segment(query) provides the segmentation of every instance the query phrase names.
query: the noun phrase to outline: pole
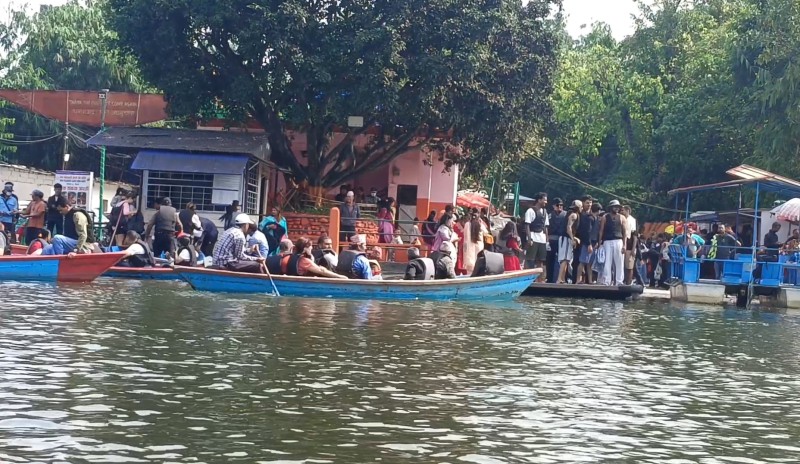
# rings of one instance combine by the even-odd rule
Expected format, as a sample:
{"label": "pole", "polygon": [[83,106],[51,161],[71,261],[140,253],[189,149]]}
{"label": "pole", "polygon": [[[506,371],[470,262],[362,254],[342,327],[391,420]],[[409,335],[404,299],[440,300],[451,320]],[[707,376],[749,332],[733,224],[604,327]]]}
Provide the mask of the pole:
{"label": "pole", "polygon": [[69,123],[65,123],[64,138],[62,157],[62,170],[66,170],[67,166],[68,141],[69,139],[68,135],[69,133]]}
{"label": "pole", "polygon": [[760,183],[757,181],[756,186],[754,210],[754,220],[751,255],[751,263],[750,276],[747,291],[747,300],[746,309],[750,311],[753,294],[754,280],[754,275],[757,263],[756,248],[757,240],[759,233],[760,213],[759,209],[760,197]]}
{"label": "pole", "polygon": [[[102,220],[104,216],[104,202],[103,204],[104,197],[105,177],[106,155],[106,146],[102,145],[100,148],[101,157],[100,162],[100,177],[99,200],[99,222],[102,226]],[[99,95],[101,102],[101,126],[100,131],[101,133],[105,131],[105,120],[107,105],[108,89],[103,89]],[[101,226],[98,232],[99,239],[103,240],[103,227]]]}

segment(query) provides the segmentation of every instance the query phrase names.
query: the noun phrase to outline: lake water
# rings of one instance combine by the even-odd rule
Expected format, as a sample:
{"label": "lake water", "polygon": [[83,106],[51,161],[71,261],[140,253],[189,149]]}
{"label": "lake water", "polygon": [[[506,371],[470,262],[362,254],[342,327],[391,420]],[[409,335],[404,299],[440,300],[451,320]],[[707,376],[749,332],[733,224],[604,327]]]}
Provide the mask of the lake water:
{"label": "lake water", "polygon": [[628,303],[523,299],[504,308],[442,303],[398,303],[281,299],[196,293],[180,283],[131,282],[102,279],[88,287],[4,283],[0,320],[0,462],[190,462],[359,463],[367,462],[484,463],[664,462],[737,463],[800,462],[800,315],[688,306],[648,301]]}

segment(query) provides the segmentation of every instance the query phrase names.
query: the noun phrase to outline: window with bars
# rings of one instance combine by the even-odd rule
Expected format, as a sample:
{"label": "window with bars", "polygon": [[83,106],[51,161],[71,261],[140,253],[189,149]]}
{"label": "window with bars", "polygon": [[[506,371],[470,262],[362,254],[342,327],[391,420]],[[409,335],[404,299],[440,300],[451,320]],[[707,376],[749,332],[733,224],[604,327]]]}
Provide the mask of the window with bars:
{"label": "window with bars", "polygon": [[251,159],[247,164],[246,177],[245,213],[255,215],[259,214],[258,208],[259,204],[259,178],[260,174],[258,166],[258,162]]}
{"label": "window with bars", "polygon": [[154,200],[158,198],[169,197],[174,207],[178,209],[184,208],[189,201],[195,203],[197,211],[215,211],[224,212],[227,205],[218,205],[212,204],[212,199],[214,175],[202,173],[191,173],[160,171],[149,171],[148,175],[147,196],[151,208]]}

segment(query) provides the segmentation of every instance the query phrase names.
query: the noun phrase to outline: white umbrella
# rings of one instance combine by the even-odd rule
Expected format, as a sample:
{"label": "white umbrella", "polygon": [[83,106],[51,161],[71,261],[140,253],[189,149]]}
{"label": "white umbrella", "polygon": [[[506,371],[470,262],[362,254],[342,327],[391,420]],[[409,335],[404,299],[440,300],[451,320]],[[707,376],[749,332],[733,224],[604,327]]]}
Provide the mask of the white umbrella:
{"label": "white umbrella", "polygon": [[790,222],[800,222],[800,198],[794,198],[772,209],[771,213],[777,217],[777,219]]}

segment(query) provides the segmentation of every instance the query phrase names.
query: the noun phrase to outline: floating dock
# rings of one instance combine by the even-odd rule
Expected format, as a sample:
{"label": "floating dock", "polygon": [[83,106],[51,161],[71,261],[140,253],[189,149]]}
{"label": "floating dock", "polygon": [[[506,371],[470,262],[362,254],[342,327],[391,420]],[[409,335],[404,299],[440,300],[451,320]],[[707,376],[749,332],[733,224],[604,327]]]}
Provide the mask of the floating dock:
{"label": "floating dock", "polygon": [[630,285],[608,286],[593,284],[563,284],[541,283],[536,282],[523,292],[523,296],[537,296],[560,297],[614,300],[624,300],[633,298],[642,295],[644,291],[643,287],[639,285]]}

